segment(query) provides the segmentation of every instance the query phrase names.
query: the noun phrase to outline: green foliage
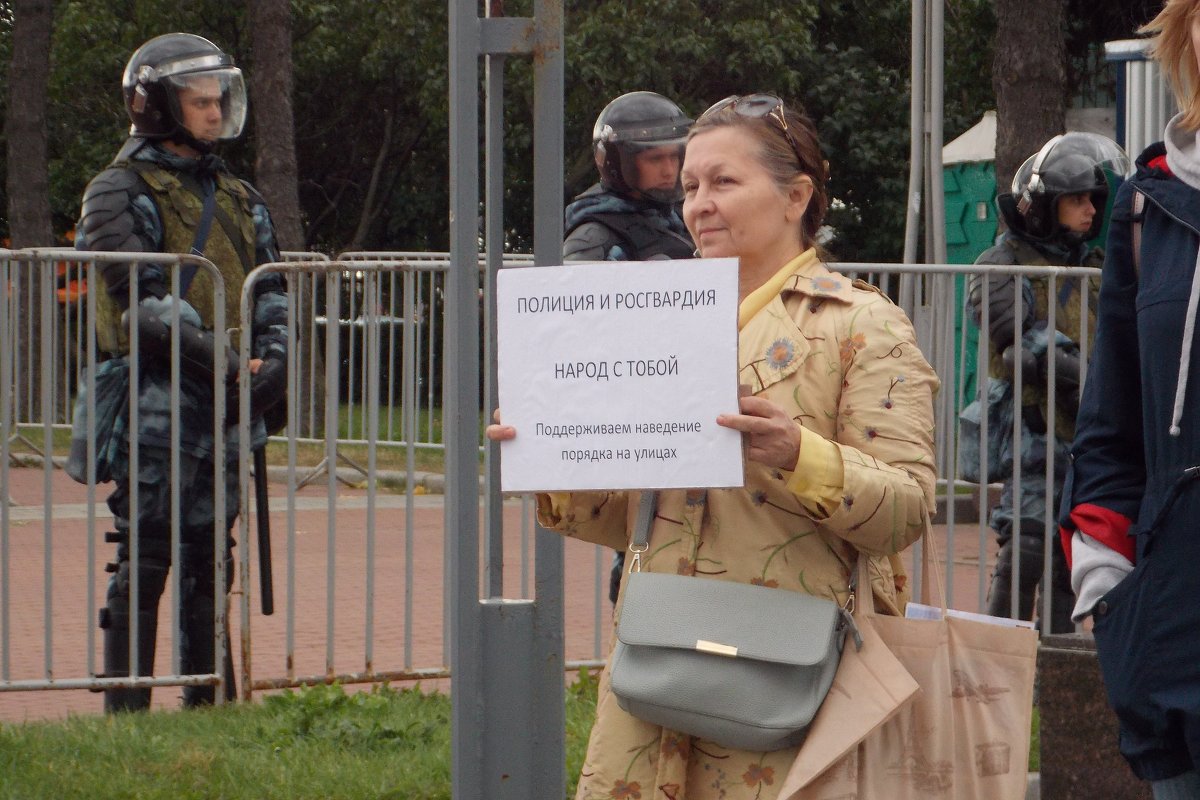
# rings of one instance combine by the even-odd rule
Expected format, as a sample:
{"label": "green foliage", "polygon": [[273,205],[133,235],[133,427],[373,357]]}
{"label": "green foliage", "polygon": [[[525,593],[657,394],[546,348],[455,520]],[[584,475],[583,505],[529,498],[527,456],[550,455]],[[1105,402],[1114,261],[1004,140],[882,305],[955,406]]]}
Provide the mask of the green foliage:
{"label": "green foliage", "polygon": [[[140,800],[186,800],[206,798],[303,800],[335,797],[345,800],[441,800],[450,798],[450,697],[382,685],[367,691],[346,693],[339,685],[306,688],[269,696],[261,703],[200,710],[83,717],[58,722],[0,726],[0,800],[39,797],[90,800],[136,797]],[[567,750],[568,798],[573,794],[594,712],[597,681],[585,672],[567,691]]]}
{"label": "green foliage", "polygon": [[305,1],[293,3],[296,126],[301,198],[310,243],[331,252],[348,246],[359,223],[375,160],[383,153],[385,166],[379,191],[383,199],[378,216],[361,245],[370,249],[448,250],[448,160],[447,17],[445,4],[434,0],[352,0],[335,3]]}
{"label": "green foliage", "polygon": [[[256,732],[255,739],[276,752],[320,744],[336,749],[363,751],[423,750],[445,746],[450,709],[443,696],[422,694],[419,689],[396,690],[384,683],[367,692],[345,693],[340,686],[316,686],[267,697],[263,706],[273,713],[265,718]],[[399,718],[394,712],[396,705],[402,705],[412,714]]]}
{"label": "green foliage", "polygon": [[[804,106],[817,122],[831,167],[835,256],[845,259],[896,259],[901,250],[907,177],[910,3],[899,0],[801,0],[785,4],[744,0],[565,0],[565,200],[580,192],[596,179],[589,146],[593,121],[607,100],[627,91],[646,88],[674,98],[693,116],[728,94],[768,90]],[[437,0],[292,0],[295,119],[301,205],[309,246],[335,252],[356,242],[364,249],[442,250],[448,248],[448,17],[446,4]],[[123,67],[134,47],[154,35],[179,29],[207,36],[229,51],[247,71],[255,68],[245,5],[217,0],[114,0],[108,3],[56,0],[49,116],[51,203],[57,231],[71,227],[85,183],[112,158],[128,127],[118,88]],[[946,0],[945,141],[961,133],[993,105],[990,76],[994,19],[990,0]],[[528,57],[505,58],[505,228],[508,247],[527,250],[532,238],[532,66]],[[1135,2],[1069,0],[1067,20],[1073,82],[1085,81],[1086,54],[1103,38],[1122,38],[1145,19],[1150,0]],[[257,135],[251,120],[247,138],[220,151],[237,173],[252,178]],[[8,62],[12,4],[0,0],[0,58]],[[508,0],[508,16],[532,15],[532,0]],[[364,210],[376,162],[382,162],[374,203]],[[7,99],[7,69],[0,71],[0,109]]]}

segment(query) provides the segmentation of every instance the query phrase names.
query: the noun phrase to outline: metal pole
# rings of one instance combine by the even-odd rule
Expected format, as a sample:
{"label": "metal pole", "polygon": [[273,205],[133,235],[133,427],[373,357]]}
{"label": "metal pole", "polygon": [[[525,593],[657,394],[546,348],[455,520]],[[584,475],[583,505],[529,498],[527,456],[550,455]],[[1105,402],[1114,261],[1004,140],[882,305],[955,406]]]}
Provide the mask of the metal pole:
{"label": "metal pole", "polygon": [[[503,262],[504,241],[503,186],[504,148],[504,71],[507,58],[504,54],[488,54],[485,58],[486,97],[485,102],[485,237],[486,249],[484,309],[486,327],[485,350],[485,399],[483,410],[487,422],[497,403],[498,389],[496,341],[497,327],[495,312],[496,274]],[[484,449],[485,478],[484,513],[485,553],[484,594],[489,597],[500,597],[503,592],[503,548],[502,499],[498,490],[500,484],[499,445],[488,442]],[[498,3],[489,3],[487,17],[493,18],[503,15]]]}
{"label": "metal pole", "polygon": [[910,123],[910,146],[909,177],[906,210],[906,220],[903,262],[907,264],[917,263],[917,238],[920,224],[921,196],[923,178],[924,108],[925,22],[924,0],[913,0],[911,12]]}
{"label": "metal pole", "polygon": [[[533,785],[542,799],[561,798],[565,793],[564,735],[565,727],[564,664],[564,562],[562,537],[538,528],[535,547],[534,663],[537,697],[533,705]],[[564,221],[562,213],[564,101],[564,13],[562,0],[535,0],[537,48],[534,59],[534,220],[534,254],[537,267],[562,263]]]}
{"label": "metal pole", "polygon": [[453,679],[452,704],[452,798],[483,798],[484,712],[483,672],[481,659],[482,629],[478,598],[478,480],[477,476],[478,390],[478,310],[477,285],[479,224],[478,115],[480,21],[475,0],[449,0],[450,213],[450,271],[446,281],[446,312],[444,374],[444,428],[447,432],[446,459],[445,525],[447,558],[446,605],[451,628],[450,662]]}
{"label": "metal pole", "polygon": [[930,62],[928,96],[929,102],[929,169],[931,190],[927,224],[932,232],[933,252],[928,260],[943,264],[946,260],[945,209],[942,155],[944,119],[944,14],[945,0],[931,0],[928,7],[930,19],[930,39],[928,46],[930,53]]}
{"label": "metal pole", "polygon": [[[453,797],[484,800],[560,799],[565,791],[564,737],[563,548],[561,538],[543,531],[537,534],[535,600],[499,598],[499,547],[489,547],[489,595],[480,601],[478,553],[479,543],[478,442],[480,419],[478,324],[479,161],[476,143],[478,131],[479,56],[532,55],[534,64],[534,262],[540,266],[562,264],[563,10],[561,0],[535,0],[533,19],[504,18],[495,4],[492,15],[481,21],[472,2],[453,0],[450,14],[451,158],[451,268],[447,280],[446,370],[445,377],[446,462],[447,602],[451,627]],[[488,211],[489,287],[502,250],[502,167],[500,94],[503,75],[497,67],[488,74]],[[489,518],[499,522],[493,468],[489,463]]]}

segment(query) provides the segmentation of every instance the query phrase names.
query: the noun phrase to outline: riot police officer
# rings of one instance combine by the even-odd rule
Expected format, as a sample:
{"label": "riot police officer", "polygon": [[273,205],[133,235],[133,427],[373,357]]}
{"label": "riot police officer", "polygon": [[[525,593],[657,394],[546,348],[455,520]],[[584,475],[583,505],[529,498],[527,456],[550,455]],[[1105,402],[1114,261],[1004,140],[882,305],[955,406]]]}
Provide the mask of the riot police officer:
{"label": "riot police officer", "polygon": [[[989,418],[1010,420],[1019,414],[1022,424],[1022,452],[989,455],[1002,474],[1002,493],[988,520],[1001,546],[988,597],[988,614],[1010,617],[1014,558],[1018,560],[1018,615],[1030,620],[1044,568],[1045,519],[1047,507],[1056,512],[1070,455],[1079,396],[1081,316],[1080,291],[1089,291],[1087,330],[1094,333],[1099,283],[1096,277],[1084,283],[1078,278],[1059,280],[1051,297],[1047,279],[984,273],[971,281],[966,305],[979,325],[982,318],[984,277],[988,282],[988,328],[991,350],[989,374],[1002,392],[993,392],[993,404],[1008,404],[1008,409],[990,409]],[[1054,137],[1019,167],[1009,193],[998,194],[996,202],[1007,229],[997,244],[979,256],[976,265],[1102,266],[1104,251],[1087,243],[1101,232],[1110,184],[1122,180],[1130,167],[1127,156],[1117,144],[1098,134],[1075,132]],[[1048,632],[1070,631],[1073,600],[1069,574],[1061,548],[1054,545],[1050,592],[1053,618]],[[1054,430],[1048,430],[1048,380],[1050,360],[1054,361],[1055,393]],[[1045,473],[1049,448],[1054,448],[1054,497],[1046,498]],[[1014,509],[1013,462],[1020,460],[1020,511]],[[1013,397],[1012,381],[1019,367],[1022,380],[1022,398]],[[1055,331],[1048,330],[1049,308],[1055,304]],[[1019,320],[1016,297],[1021,292]],[[1011,436],[1011,426],[1001,436]]]}
{"label": "riot police officer", "polygon": [[[636,91],[619,96],[606,105],[594,123],[592,141],[594,160],[601,179],[565,207],[564,261],[638,261],[692,258],[696,249],[681,216],[682,191],[679,177],[688,130],[693,122],[674,102],[654,92]],[[609,587],[610,601],[616,603],[624,562],[624,552],[615,553]]]}
{"label": "riot police officer", "polygon": [[[105,537],[118,546],[100,622],[104,635],[104,676],[129,675],[131,622],[137,625],[138,675],[153,675],[158,608],[172,562],[171,509],[170,351],[168,331],[174,294],[178,296],[183,354],[180,359],[179,510],[179,644],[182,674],[216,673],[214,604],[226,601],[233,575],[231,530],[238,509],[237,428],[227,416],[225,453],[213,452],[213,393],[232,390],[234,377],[212,375],[214,284],[208,274],[184,267],[177,287],[162,265],[141,261],[99,265],[106,290],[99,299],[97,334],[100,349],[110,356],[97,370],[97,382],[105,371],[128,369],[126,355],[135,346],[139,355],[138,473],[130,475],[128,411],[122,412],[111,430],[97,431],[98,441],[113,445],[111,476],[117,486],[107,500],[117,528]],[[209,40],[182,32],[152,38],[133,53],[121,79],[125,106],[132,125],[129,136],[110,165],[92,179],[84,193],[76,247],[81,250],[202,254],[219,269],[223,282],[226,326],[237,327],[244,276],[258,264],[279,259],[267,203],[250,184],[235,177],[213,152],[216,145],[239,137],[247,114],[243,76],[230,56]],[[286,366],[286,300],[282,279],[273,275],[255,284],[253,315],[245,334],[252,336],[252,409],[257,414],[283,391]],[[150,689],[110,689],[105,692],[105,711],[144,709],[150,704]],[[184,706],[212,703],[215,697],[213,685],[184,687]],[[214,459],[225,461],[225,508],[215,508]],[[218,556],[226,561],[226,584],[217,594],[213,567]],[[265,427],[257,416],[250,430],[254,448],[265,442]],[[224,520],[226,545],[215,553],[214,528],[216,518]],[[233,677],[226,630],[226,695],[233,698]],[[133,270],[138,274],[136,307],[130,308],[129,283]],[[136,517],[138,560],[131,560],[131,522]],[[139,338],[130,343],[128,316],[139,317]],[[135,569],[139,596],[133,604],[130,589]],[[137,507],[131,507],[131,484],[137,480]]]}
{"label": "riot police officer", "polygon": [[594,124],[592,142],[594,158],[600,180],[568,204],[565,213],[564,261],[630,260],[637,261],[693,257],[695,247],[679,214],[682,197],[679,175],[687,132],[692,122],[675,103],[654,92],[640,91],[620,95],[604,108]]}

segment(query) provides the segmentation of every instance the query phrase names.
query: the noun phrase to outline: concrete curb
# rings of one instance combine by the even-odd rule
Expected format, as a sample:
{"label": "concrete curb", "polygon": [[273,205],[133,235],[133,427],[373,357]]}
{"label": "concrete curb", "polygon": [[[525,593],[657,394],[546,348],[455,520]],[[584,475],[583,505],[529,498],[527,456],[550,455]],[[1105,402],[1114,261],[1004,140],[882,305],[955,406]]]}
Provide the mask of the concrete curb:
{"label": "concrete curb", "polygon": [[[413,472],[411,482],[413,487],[429,494],[443,494],[445,487],[445,476],[439,473],[425,472]],[[375,474],[377,481],[386,485],[390,488],[406,489],[410,483],[408,472],[396,470],[377,470]],[[14,465],[26,468],[40,468],[44,466],[44,457],[38,454],[26,453],[10,453],[10,459]],[[336,477],[340,481],[353,486],[365,484],[366,476],[357,470],[349,467],[342,466],[337,468]],[[288,479],[288,470],[286,466],[268,466],[268,479],[274,483],[286,483]],[[303,480],[313,472],[313,467],[303,466],[296,469],[297,480]],[[65,456],[54,456],[52,460],[56,468],[63,468],[67,460]],[[313,478],[309,482],[327,480],[323,469],[321,474]]]}

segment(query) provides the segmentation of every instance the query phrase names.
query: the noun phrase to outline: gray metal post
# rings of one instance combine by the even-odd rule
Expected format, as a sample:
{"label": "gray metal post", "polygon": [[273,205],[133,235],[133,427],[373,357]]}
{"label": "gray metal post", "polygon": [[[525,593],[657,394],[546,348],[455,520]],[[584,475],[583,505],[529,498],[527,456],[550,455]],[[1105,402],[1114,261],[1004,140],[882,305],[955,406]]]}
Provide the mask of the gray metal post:
{"label": "gray metal post", "polygon": [[[484,238],[486,254],[485,276],[485,401],[482,407],[486,417],[498,403],[497,347],[497,323],[495,312],[496,276],[503,263],[504,248],[503,179],[504,153],[504,73],[507,56],[503,54],[488,54],[485,60],[485,148],[485,231]],[[503,596],[503,542],[502,497],[496,489],[500,486],[499,445],[491,442],[485,444],[485,494],[484,517],[486,570],[484,574],[484,594],[489,597]],[[500,4],[489,4],[488,18],[493,16],[491,6]]]}
{"label": "gray metal post", "polygon": [[[540,695],[532,705],[534,727],[530,743],[535,791],[528,797],[557,798],[565,796],[564,617],[563,541],[559,535],[538,529],[535,547],[535,572],[534,645],[530,667]],[[535,265],[544,266],[562,263],[563,230],[564,96],[564,12],[562,0],[535,0],[534,186],[534,237]]]}
{"label": "gray metal post", "polygon": [[913,0],[911,10],[910,128],[910,156],[903,263],[917,263],[917,239],[921,216],[924,155],[925,61],[925,0]]}
{"label": "gray metal post", "polygon": [[[562,542],[540,531],[536,551],[536,600],[479,599],[479,510],[477,445],[479,428],[478,287],[479,209],[478,99],[481,55],[533,55],[534,64],[535,262],[541,265],[560,263],[562,239],[563,12],[561,0],[536,0],[534,19],[479,17],[475,0],[450,0],[450,102],[451,269],[446,281],[447,305],[445,377],[447,605],[451,628],[452,714],[452,793],[455,798],[518,800],[562,797],[565,791],[563,677]],[[489,181],[498,180],[500,161],[489,159]],[[500,86],[494,73],[488,83],[488,93]],[[500,219],[500,210],[489,205],[489,219]],[[489,250],[495,250],[495,235],[489,237]]]}

